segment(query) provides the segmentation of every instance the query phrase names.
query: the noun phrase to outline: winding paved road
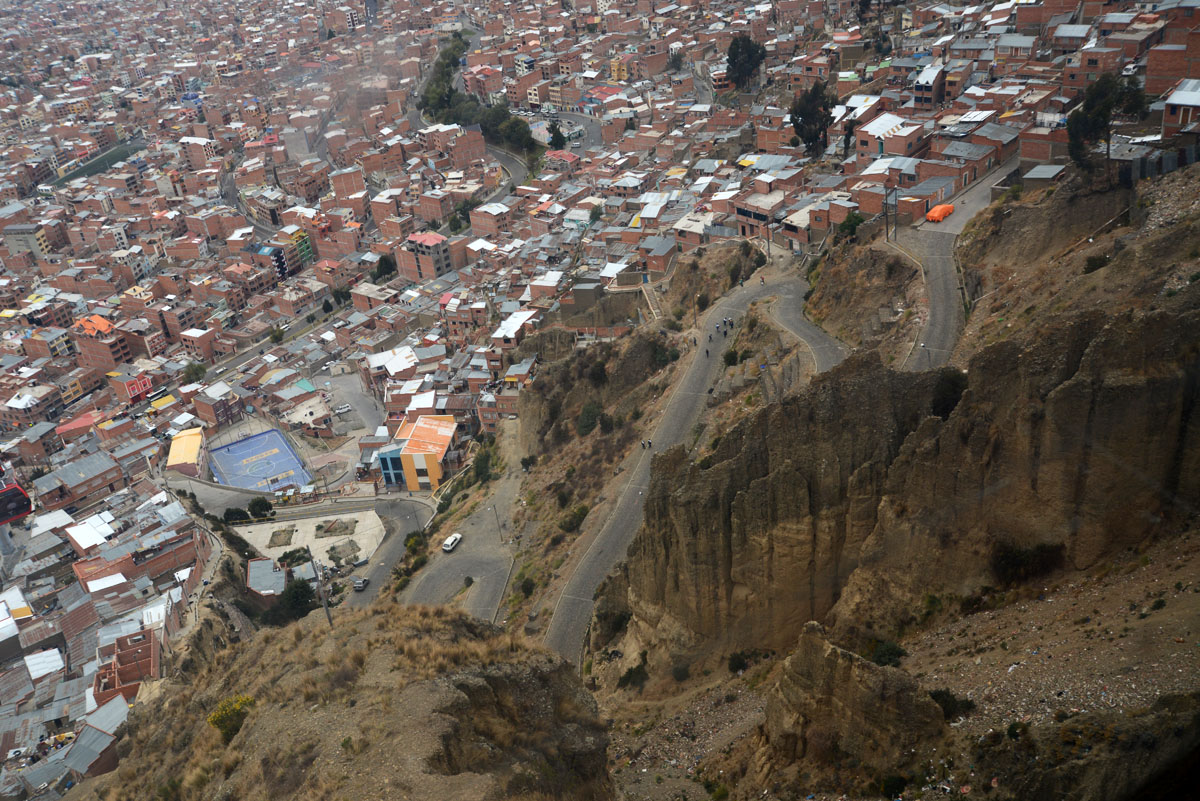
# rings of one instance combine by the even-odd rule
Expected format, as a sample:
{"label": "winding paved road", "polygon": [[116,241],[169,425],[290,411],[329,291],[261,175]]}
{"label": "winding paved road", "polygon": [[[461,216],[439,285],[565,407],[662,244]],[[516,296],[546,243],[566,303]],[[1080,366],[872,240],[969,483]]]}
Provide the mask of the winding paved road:
{"label": "winding paved road", "polygon": [[[556,603],[551,621],[544,637],[544,644],[574,664],[578,662],[592,615],[595,591],[617,563],[625,557],[629,545],[642,522],[642,494],[648,486],[652,451],[636,451],[626,463],[633,462],[608,519],[570,575]],[[752,301],[774,295],[779,297],[774,313],[777,320],[803,341],[813,352],[818,371],[827,370],[845,358],[845,347],[823,330],[809,322],[803,315],[803,298],[808,287],[801,277],[787,275],[760,285],[755,281],[726,295],[707,311],[699,326],[701,331],[726,316],[741,320]],[[699,350],[672,392],[656,429],[650,434],[656,452],[685,441],[707,407],[708,390],[716,384],[724,369],[719,350],[715,349],[707,359]]]}
{"label": "winding paved road", "polygon": [[956,211],[942,223],[923,222],[915,226],[900,228],[893,243],[922,267],[928,296],[929,316],[918,337],[917,341],[901,368],[912,372],[944,366],[952,355],[965,321],[965,313],[954,256],[955,244],[958,236],[972,218],[991,203],[990,187],[996,177],[1017,168],[1018,160],[1014,158],[978,180],[968,189],[951,199]]}
{"label": "winding paved road", "polygon": [[393,568],[405,554],[405,540],[409,532],[422,529],[434,515],[432,503],[422,498],[407,499],[398,496],[394,499],[378,500],[373,508],[380,517],[392,519],[396,524],[372,555],[370,565],[361,574],[370,579],[367,588],[360,592],[349,592],[346,605],[352,608],[362,608],[369,604],[378,594],[380,588],[390,581],[390,575]]}

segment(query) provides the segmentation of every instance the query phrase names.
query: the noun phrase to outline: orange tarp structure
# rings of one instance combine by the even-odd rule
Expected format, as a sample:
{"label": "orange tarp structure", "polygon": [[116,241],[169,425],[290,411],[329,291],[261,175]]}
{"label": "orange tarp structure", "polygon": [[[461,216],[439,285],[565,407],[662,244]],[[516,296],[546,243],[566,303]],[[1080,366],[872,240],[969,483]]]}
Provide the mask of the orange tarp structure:
{"label": "orange tarp structure", "polygon": [[954,206],[951,204],[939,204],[930,209],[926,216],[927,221],[940,222],[950,215],[954,212]]}

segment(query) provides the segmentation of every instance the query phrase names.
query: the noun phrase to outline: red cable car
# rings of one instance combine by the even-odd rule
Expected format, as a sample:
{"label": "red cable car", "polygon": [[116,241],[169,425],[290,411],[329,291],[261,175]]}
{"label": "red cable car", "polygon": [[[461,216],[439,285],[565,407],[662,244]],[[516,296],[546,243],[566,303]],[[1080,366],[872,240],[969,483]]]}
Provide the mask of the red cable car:
{"label": "red cable car", "polygon": [[0,484],[0,525],[7,524],[21,519],[29,515],[32,510],[32,503],[23,489],[13,481]]}

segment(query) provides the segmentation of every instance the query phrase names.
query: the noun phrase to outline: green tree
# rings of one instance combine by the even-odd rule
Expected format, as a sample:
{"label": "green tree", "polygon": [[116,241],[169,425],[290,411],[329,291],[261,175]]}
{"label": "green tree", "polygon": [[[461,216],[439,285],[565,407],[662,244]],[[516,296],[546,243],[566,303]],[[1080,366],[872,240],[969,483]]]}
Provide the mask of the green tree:
{"label": "green tree", "polygon": [[727,52],[727,76],[732,83],[740,89],[744,87],[756,73],[766,56],[765,46],[755,41],[749,36],[741,33],[732,40]]}
{"label": "green tree", "polygon": [[474,476],[477,481],[481,483],[487,482],[491,476],[492,455],[490,450],[484,448],[479,450],[474,460],[473,467]]}
{"label": "green tree", "polygon": [[276,602],[263,616],[264,622],[273,625],[282,625],[300,619],[316,608],[318,602],[314,590],[307,580],[295,579],[288,583]]}
{"label": "green tree", "polygon": [[271,502],[264,497],[259,496],[251,499],[247,506],[247,510],[251,516],[258,518],[267,517],[271,512],[273,508]]}
{"label": "green tree", "polygon": [[230,524],[244,523],[249,521],[250,517],[246,510],[236,507],[230,507],[225,509],[223,516],[224,522]]}
{"label": "green tree", "polygon": [[551,123],[548,130],[549,136],[549,144],[552,150],[560,150],[566,146],[566,139],[557,120]]}
{"label": "green tree", "polygon": [[523,151],[531,150],[536,143],[533,139],[528,124],[522,118],[510,116],[499,128],[499,134],[504,143],[515,149]]}
{"label": "green tree", "polygon": [[322,306],[322,310],[325,314],[329,314],[334,310],[334,306],[330,299],[326,298],[323,302]]}
{"label": "green tree", "polygon": [[857,228],[865,221],[864,217],[856,212],[850,212],[845,219],[839,226],[839,232],[847,236],[852,237],[856,234]]}
{"label": "green tree", "polygon": [[182,375],[183,380],[187,383],[193,383],[201,381],[205,376],[207,372],[207,368],[203,363],[192,361],[187,364],[184,369]]}
{"label": "green tree", "polygon": [[270,341],[274,344],[280,344],[284,339],[285,333],[282,328],[275,326],[270,330],[269,337]]}
{"label": "green tree", "polygon": [[1083,102],[1067,117],[1068,151],[1073,161],[1082,169],[1089,172],[1095,168],[1092,152],[1095,144],[1102,141],[1106,143],[1106,161],[1111,155],[1112,125],[1114,114],[1120,114],[1140,118],[1145,117],[1147,106],[1146,97],[1140,85],[1130,76],[1121,78],[1112,73],[1104,73],[1085,90]]}
{"label": "green tree", "polygon": [[667,66],[669,71],[674,72],[679,71],[683,66],[683,53],[682,48],[677,48],[679,49],[672,50],[668,58]]}
{"label": "green tree", "polygon": [[449,218],[448,227],[451,234],[456,234],[464,227],[461,219],[456,213]]}
{"label": "green tree", "polygon": [[594,400],[589,400],[584,404],[576,421],[576,427],[577,433],[581,436],[585,436],[595,429],[603,410],[602,406]]}
{"label": "green tree", "polygon": [[396,274],[396,258],[390,253],[383,253],[380,258],[375,269],[372,273],[372,279],[377,280]]}
{"label": "green tree", "polygon": [[796,134],[804,144],[808,153],[813,156],[823,153],[828,143],[828,127],[832,121],[832,107],[836,100],[824,82],[819,80],[796,96],[790,109],[790,117]]}
{"label": "green tree", "polygon": [[597,222],[601,219],[603,213],[603,209],[601,205],[598,204],[593,206],[589,214],[589,221],[593,224]]}

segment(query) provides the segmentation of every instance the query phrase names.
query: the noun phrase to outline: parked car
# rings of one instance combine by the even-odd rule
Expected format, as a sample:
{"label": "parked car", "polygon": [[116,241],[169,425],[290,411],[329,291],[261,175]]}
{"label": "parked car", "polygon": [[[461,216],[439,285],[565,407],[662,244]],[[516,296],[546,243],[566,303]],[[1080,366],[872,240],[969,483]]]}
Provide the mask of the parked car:
{"label": "parked car", "polygon": [[442,548],[443,551],[448,553],[454,550],[458,545],[462,539],[461,533],[456,532],[447,537],[443,543]]}
{"label": "parked car", "polygon": [[354,591],[359,592],[364,591],[369,583],[369,579],[364,576],[357,576],[352,579],[352,584]]}
{"label": "parked car", "polygon": [[352,411],[352,406],[349,404],[342,404],[335,408],[335,413],[340,415]]}

